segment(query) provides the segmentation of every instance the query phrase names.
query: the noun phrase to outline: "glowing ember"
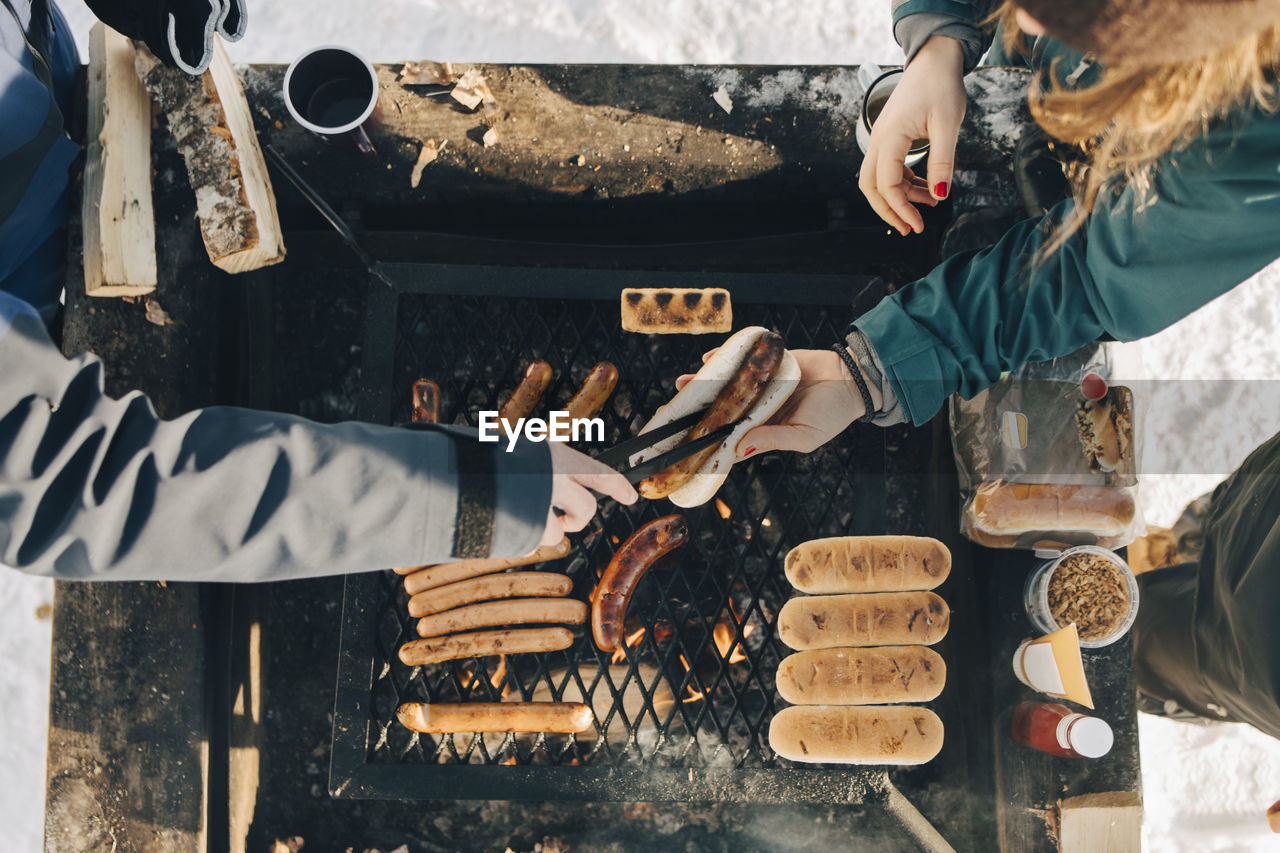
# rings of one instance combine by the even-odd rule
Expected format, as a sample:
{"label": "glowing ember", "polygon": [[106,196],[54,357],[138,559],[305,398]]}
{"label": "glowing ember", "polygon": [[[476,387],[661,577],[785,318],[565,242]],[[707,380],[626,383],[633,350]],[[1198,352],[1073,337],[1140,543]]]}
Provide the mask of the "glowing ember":
{"label": "glowing ember", "polygon": [[761,527],[771,527],[771,521],[768,517],[761,519]]}
{"label": "glowing ember", "polygon": [[683,704],[705,700],[705,694],[701,691],[695,689],[691,683],[688,687],[688,695],[681,700]]}
{"label": "glowing ember", "polygon": [[715,498],[715,506],[717,511],[721,518],[726,520],[730,518],[731,514],[731,511],[728,505],[720,498]]}

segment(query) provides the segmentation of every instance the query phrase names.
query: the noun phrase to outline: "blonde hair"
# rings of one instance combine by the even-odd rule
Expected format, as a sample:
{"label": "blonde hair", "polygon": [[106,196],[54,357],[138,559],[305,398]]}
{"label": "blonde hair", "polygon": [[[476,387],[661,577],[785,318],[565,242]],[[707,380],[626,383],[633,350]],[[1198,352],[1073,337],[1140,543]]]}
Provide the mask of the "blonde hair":
{"label": "blonde hair", "polygon": [[[1168,152],[1184,149],[1207,131],[1210,125],[1239,107],[1255,106],[1274,113],[1280,105],[1277,97],[1276,72],[1280,67],[1280,26],[1279,22],[1235,44],[1186,63],[1152,65],[1130,60],[1112,61],[1103,67],[1096,84],[1072,91],[1058,85],[1057,68],[1052,69],[1047,92],[1039,79],[1033,81],[1030,96],[1031,113],[1048,134],[1076,148],[1082,156],[1081,165],[1069,171],[1076,203],[1074,213],[1063,222],[1043,253],[1052,254],[1085,220],[1102,192],[1118,192],[1125,184],[1139,190],[1139,206],[1146,203],[1155,162]],[[1002,23],[1006,48],[1011,54],[1026,42],[1014,19],[1014,4],[1008,0],[992,17]]]}

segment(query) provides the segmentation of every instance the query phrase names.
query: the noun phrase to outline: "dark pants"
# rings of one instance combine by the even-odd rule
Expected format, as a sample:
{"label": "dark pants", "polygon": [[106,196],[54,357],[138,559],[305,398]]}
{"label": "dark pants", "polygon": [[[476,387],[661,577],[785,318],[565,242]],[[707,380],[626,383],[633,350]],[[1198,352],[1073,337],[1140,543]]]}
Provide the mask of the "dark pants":
{"label": "dark pants", "polygon": [[1140,610],[1134,629],[1138,688],[1159,700],[1172,699],[1185,708],[1206,717],[1245,722],[1280,739],[1280,438],[1279,434],[1256,449],[1233,475],[1215,490],[1204,528],[1204,550],[1200,561],[1140,575]]}

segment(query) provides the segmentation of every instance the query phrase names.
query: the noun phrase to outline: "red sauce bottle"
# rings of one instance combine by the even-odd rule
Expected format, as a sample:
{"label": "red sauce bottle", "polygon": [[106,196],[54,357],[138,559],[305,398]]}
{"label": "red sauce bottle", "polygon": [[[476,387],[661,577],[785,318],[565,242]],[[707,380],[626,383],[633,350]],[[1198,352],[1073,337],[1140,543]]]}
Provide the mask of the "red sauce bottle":
{"label": "red sauce bottle", "polygon": [[1113,743],[1113,734],[1109,725],[1101,719],[1073,712],[1068,707],[1058,704],[1024,702],[1016,706],[1012,715],[1011,737],[1019,743],[1059,757],[1078,758],[1097,758],[1109,753]]}

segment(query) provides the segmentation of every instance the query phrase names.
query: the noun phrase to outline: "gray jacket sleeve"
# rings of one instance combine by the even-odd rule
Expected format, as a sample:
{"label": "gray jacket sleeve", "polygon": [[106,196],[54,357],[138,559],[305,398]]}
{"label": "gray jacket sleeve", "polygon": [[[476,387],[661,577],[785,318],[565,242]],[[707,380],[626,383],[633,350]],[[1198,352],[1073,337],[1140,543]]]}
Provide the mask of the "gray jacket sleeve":
{"label": "gray jacket sleeve", "polygon": [[323,426],[295,416],[217,406],[163,421],[139,392],[114,400],[104,394],[101,362],[91,355],[63,358],[28,305],[0,292],[0,562],[27,572],[66,579],[264,581],[383,569],[470,556],[512,556],[536,548],[545,526],[552,488],[547,446],[523,441],[509,454],[504,443],[484,444],[456,427],[415,430],[350,423]]}
{"label": "gray jacket sleeve", "polygon": [[[978,65],[991,43],[991,34],[978,25],[981,18],[974,18],[981,11],[982,3],[952,4],[954,13],[927,10],[919,7],[936,5],[915,3],[910,0],[893,0],[894,21],[893,28],[895,38],[904,50],[905,64],[909,64],[926,42],[935,35],[951,38],[960,44],[964,58],[963,70],[966,75]],[[941,4],[938,9],[946,8],[946,4]]]}

